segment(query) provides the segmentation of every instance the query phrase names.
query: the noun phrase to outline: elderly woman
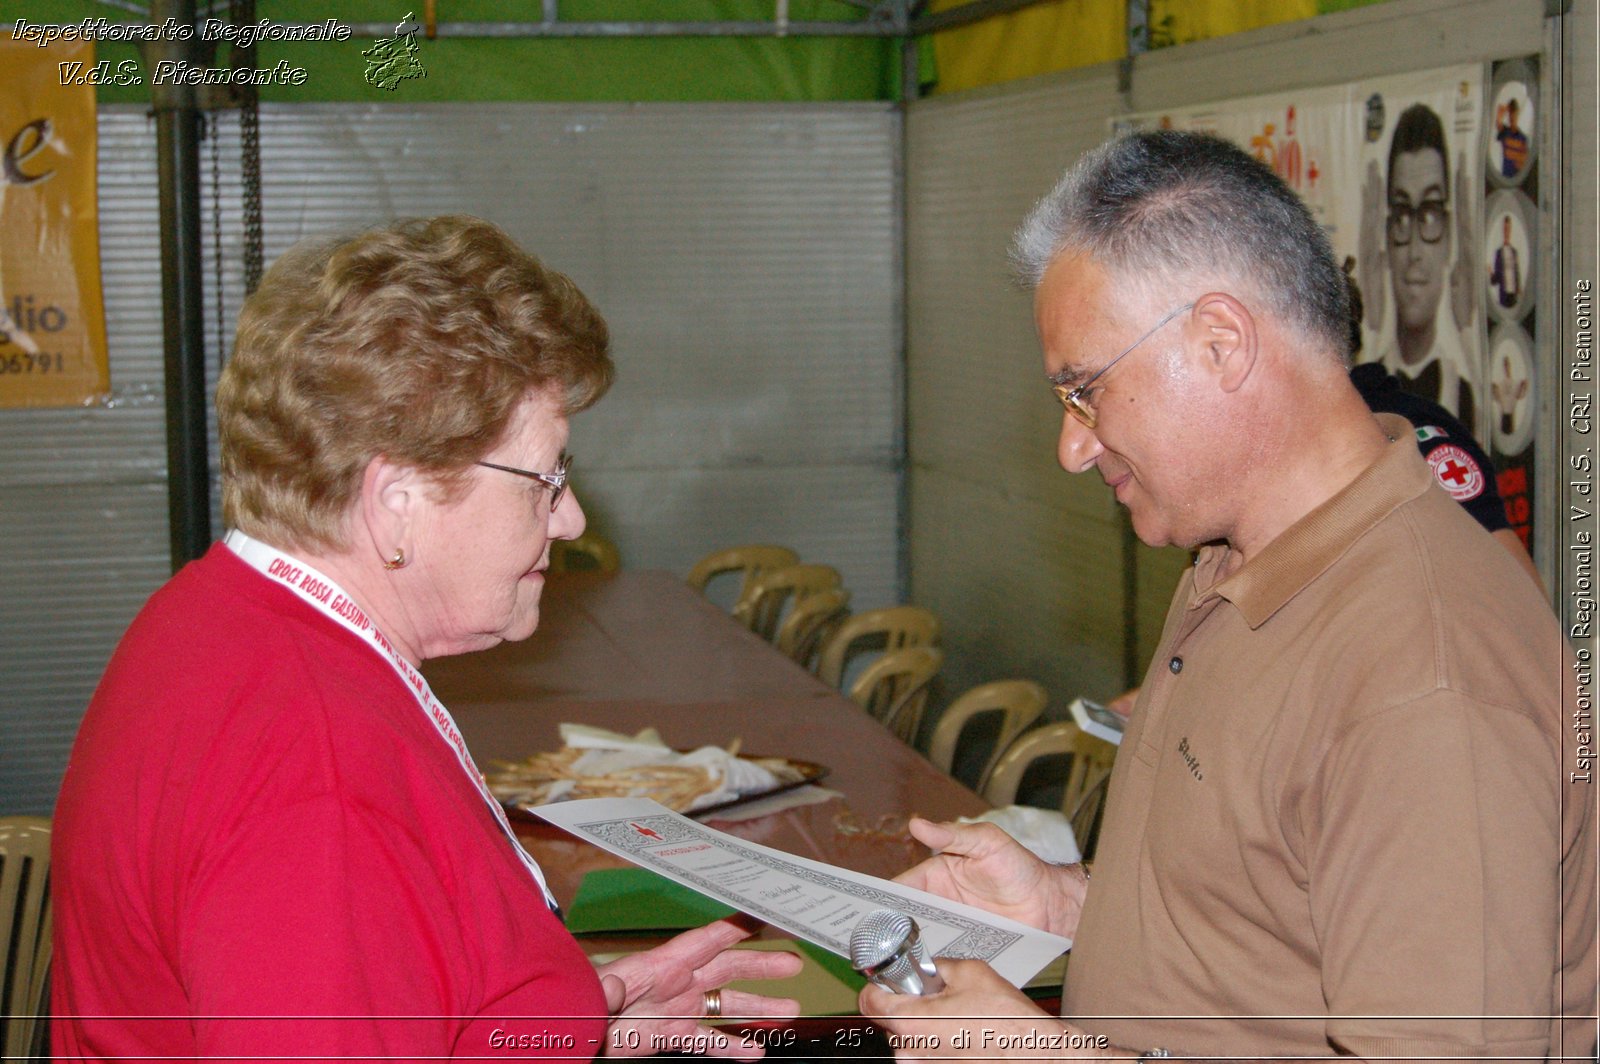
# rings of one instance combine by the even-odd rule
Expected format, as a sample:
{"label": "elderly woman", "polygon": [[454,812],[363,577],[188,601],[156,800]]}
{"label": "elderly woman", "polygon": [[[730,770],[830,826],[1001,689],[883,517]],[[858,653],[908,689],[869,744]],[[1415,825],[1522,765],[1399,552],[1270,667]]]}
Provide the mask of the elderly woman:
{"label": "elderly woman", "polygon": [[[526,638],[536,629],[551,540],[579,536],[586,518],[568,483],[568,418],[601,396],[611,377],[605,322],[569,279],[545,268],[492,225],[470,218],[441,218],[380,227],[343,243],[298,246],[280,259],[242,310],[235,353],[217,389],[227,538],[152,596],[118,647],[83,721],[56,811],[54,1049],[63,1056],[461,1056],[508,1052],[584,1057],[651,1046],[650,1034],[693,1035],[725,980],[793,974],[798,958],[729,949],[745,932],[720,922],[596,971],[564,928],[539,868],[518,844],[447,713],[417,670],[423,660]],[[794,1002],[724,991],[720,1006],[739,1015],[792,1015]]]}

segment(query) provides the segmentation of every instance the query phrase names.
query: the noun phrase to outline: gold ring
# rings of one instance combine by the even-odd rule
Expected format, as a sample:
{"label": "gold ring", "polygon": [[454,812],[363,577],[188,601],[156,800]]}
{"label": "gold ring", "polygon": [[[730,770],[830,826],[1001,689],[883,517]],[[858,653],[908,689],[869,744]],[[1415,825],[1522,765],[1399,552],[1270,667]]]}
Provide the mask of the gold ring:
{"label": "gold ring", "polygon": [[706,1018],[716,1018],[722,1016],[722,1006],[720,994],[720,989],[713,989],[704,992],[703,997],[704,1010]]}

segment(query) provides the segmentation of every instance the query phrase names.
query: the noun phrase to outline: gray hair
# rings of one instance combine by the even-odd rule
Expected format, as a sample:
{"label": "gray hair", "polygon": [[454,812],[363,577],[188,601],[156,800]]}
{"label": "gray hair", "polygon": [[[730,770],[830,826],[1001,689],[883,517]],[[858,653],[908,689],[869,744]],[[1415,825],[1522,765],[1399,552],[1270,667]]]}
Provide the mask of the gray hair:
{"label": "gray hair", "polygon": [[1207,134],[1166,130],[1136,132],[1113,139],[1085,155],[1029,214],[1013,238],[1012,260],[1023,283],[1037,287],[1050,263],[1067,248],[1083,250],[1108,271],[1141,280],[1165,280],[1179,274],[1221,270],[1250,285],[1269,309],[1349,359],[1349,308],[1346,285],[1325,233],[1295,193],[1265,165],[1229,142]]}

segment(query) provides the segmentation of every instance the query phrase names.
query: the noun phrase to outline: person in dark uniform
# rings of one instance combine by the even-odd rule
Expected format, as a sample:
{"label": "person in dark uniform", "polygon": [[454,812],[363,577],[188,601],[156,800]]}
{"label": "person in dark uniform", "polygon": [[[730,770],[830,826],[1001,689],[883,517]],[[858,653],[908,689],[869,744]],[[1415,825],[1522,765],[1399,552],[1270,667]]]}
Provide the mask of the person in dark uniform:
{"label": "person in dark uniform", "polygon": [[1542,589],[1543,583],[1525,547],[1507,519],[1504,503],[1497,487],[1496,472],[1490,458],[1465,426],[1438,404],[1403,390],[1402,381],[1378,363],[1365,363],[1352,368],[1350,379],[1374,413],[1397,413],[1415,426],[1419,449],[1442,487],[1517,560]]}
{"label": "person in dark uniform", "polygon": [[[1387,371],[1381,363],[1371,362],[1352,367],[1351,380],[1373,413],[1396,413],[1415,426],[1420,451],[1433,469],[1440,486],[1483,526],[1518,562],[1542,588],[1542,581],[1522,542],[1510,526],[1498,488],[1494,464],[1466,426],[1441,405],[1405,389],[1400,377]],[[1365,315],[1362,295],[1353,275],[1354,259],[1347,256],[1344,265],[1351,309],[1350,332],[1352,360],[1362,351],[1361,327]]]}

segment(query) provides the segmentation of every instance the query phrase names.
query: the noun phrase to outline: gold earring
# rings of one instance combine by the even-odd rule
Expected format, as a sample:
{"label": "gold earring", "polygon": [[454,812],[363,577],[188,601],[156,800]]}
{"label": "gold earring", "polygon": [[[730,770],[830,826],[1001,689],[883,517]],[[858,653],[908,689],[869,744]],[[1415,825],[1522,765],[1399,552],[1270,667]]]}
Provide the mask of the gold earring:
{"label": "gold earring", "polygon": [[407,564],[403,549],[397,548],[392,559],[383,562],[383,566],[386,571],[395,571],[401,569]]}

